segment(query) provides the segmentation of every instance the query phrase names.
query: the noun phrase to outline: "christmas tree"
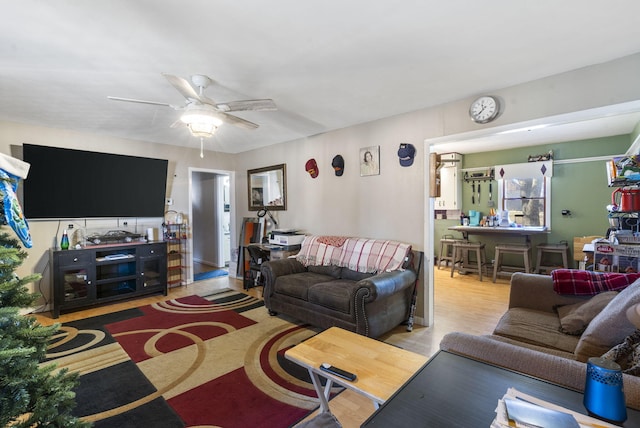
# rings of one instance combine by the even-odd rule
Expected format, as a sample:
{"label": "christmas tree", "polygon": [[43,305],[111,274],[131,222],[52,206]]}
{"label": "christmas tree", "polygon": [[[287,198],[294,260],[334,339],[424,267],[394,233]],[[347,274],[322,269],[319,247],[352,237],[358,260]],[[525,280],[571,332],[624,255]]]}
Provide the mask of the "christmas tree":
{"label": "christmas tree", "polygon": [[75,405],[75,394],[72,390],[77,382],[77,375],[68,373],[64,370],[56,371],[54,365],[40,365],[45,356],[48,341],[60,325],[44,327],[31,317],[20,314],[20,309],[31,307],[40,296],[29,291],[26,285],[40,279],[40,274],[35,274],[20,278],[14,272],[27,256],[19,241],[3,230],[6,224],[10,225],[25,246],[31,248],[31,237],[15,193],[20,178],[26,177],[28,164],[0,153],[0,341],[0,427],[85,427],[90,425],[71,415],[71,411]]}

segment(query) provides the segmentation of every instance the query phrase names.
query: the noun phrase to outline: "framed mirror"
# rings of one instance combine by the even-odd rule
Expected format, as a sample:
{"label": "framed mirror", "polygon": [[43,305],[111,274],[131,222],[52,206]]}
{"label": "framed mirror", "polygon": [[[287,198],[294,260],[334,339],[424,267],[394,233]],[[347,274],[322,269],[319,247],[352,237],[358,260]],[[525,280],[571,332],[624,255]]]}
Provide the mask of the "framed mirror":
{"label": "framed mirror", "polygon": [[248,204],[249,210],[257,211],[266,207],[269,211],[286,210],[286,164],[280,164],[267,167],[249,170],[247,171],[248,195]]}

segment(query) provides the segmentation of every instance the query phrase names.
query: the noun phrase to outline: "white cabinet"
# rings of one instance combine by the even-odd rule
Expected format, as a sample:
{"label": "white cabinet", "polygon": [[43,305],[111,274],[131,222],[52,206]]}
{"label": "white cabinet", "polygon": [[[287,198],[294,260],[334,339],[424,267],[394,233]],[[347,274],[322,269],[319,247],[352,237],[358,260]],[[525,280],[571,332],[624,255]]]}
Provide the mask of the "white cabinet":
{"label": "white cabinet", "polygon": [[434,209],[439,210],[457,210],[461,209],[461,188],[462,174],[461,169],[462,155],[455,153],[446,153],[440,155],[442,166],[439,171],[440,175],[440,197],[436,198]]}

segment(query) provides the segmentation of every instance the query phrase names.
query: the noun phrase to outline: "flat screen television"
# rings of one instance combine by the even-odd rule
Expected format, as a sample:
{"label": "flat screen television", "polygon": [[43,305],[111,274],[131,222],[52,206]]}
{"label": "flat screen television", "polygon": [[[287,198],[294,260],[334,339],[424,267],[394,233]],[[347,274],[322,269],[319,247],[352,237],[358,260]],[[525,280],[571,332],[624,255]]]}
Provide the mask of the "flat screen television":
{"label": "flat screen television", "polygon": [[23,160],[30,164],[28,176],[21,185],[23,189],[23,210],[26,219],[106,218],[119,217],[164,217],[168,161],[166,160],[86,151],[35,145],[23,144]]}

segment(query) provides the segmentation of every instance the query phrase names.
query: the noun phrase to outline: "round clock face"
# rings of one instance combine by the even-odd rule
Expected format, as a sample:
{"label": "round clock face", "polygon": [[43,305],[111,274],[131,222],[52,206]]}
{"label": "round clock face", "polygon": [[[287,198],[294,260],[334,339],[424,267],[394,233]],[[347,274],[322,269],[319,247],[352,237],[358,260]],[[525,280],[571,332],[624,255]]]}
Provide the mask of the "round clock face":
{"label": "round clock face", "polygon": [[496,97],[488,96],[482,96],[475,100],[471,105],[469,110],[469,114],[472,120],[477,123],[487,123],[493,120],[498,116],[499,110],[499,102]]}

